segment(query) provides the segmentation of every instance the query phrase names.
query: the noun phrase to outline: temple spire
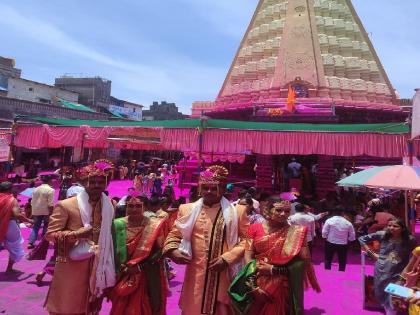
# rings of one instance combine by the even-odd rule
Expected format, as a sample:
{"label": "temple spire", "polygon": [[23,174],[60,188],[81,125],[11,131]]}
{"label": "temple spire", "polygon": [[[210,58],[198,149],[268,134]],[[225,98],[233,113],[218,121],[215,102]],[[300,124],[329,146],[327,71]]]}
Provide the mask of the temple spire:
{"label": "temple spire", "polygon": [[319,100],[340,100],[364,103],[397,104],[395,92],[350,0],[260,0],[217,98],[216,105],[220,109],[229,104],[256,101],[276,100],[287,97],[288,85],[298,82],[308,91],[307,97]]}

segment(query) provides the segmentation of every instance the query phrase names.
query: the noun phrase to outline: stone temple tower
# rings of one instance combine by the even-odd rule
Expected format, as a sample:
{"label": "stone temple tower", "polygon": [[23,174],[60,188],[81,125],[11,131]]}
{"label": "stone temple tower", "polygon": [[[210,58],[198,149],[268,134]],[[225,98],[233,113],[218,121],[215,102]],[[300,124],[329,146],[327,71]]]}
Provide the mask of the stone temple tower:
{"label": "stone temple tower", "polygon": [[251,21],[241,42],[215,102],[198,102],[192,105],[198,108],[203,107],[205,113],[218,118],[235,118],[227,113],[251,107],[254,115],[270,104],[284,104],[290,85],[294,88],[297,98],[297,104],[302,104],[301,113],[310,108],[311,117],[316,116],[316,107],[323,113],[330,105],[332,113],[341,108],[376,111],[381,111],[383,120],[387,120],[387,112],[399,112],[398,100],[394,89],[362,24],[350,0],[260,0]]}

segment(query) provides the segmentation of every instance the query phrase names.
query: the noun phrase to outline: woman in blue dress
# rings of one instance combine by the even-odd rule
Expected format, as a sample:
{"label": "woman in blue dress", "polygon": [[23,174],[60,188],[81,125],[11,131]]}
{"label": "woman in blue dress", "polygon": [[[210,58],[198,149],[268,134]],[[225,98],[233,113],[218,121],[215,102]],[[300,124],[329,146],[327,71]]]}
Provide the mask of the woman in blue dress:
{"label": "woman in blue dress", "polygon": [[[403,220],[399,218],[393,218],[388,221],[388,224],[385,230],[359,237],[359,241],[368,254],[376,260],[374,271],[374,290],[375,296],[384,308],[387,315],[392,315],[397,313],[392,307],[390,295],[384,291],[387,285],[392,282],[396,282],[400,274],[407,264],[409,260],[410,254],[415,247],[415,239],[408,230]],[[380,249],[379,253],[375,253],[367,246],[374,241],[380,242]]]}

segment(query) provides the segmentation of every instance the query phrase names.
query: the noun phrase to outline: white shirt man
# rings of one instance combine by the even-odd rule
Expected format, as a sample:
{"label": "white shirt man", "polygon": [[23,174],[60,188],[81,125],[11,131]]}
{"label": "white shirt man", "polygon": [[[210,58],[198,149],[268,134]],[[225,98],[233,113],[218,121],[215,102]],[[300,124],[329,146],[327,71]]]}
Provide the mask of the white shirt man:
{"label": "white shirt man", "polygon": [[325,222],[322,231],[322,236],[329,242],[333,244],[347,245],[349,241],[355,241],[355,232],[352,224],[342,216],[333,216]]}
{"label": "white shirt man", "polygon": [[355,240],[355,231],[353,225],[341,215],[343,211],[340,207],[336,207],[333,212],[334,216],[328,219],[325,223],[322,230],[322,237],[326,239],[325,248],[325,269],[331,269],[331,263],[335,253],[337,252],[338,257],[339,261],[339,271],[345,271],[346,266],[347,254],[348,243]]}
{"label": "white shirt man", "polygon": [[43,184],[38,187],[34,189],[32,199],[31,201],[32,213],[34,219],[34,223],[29,239],[28,248],[30,249],[34,247],[34,244],[38,237],[38,232],[42,224],[43,226],[43,230],[42,235],[44,236],[47,230],[48,226],[49,217],[52,212],[53,207],[54,203],[54,190],[49,184],[51,177],[47,176],[42,178]]}
{"label": "white shirt man", "polygon": [[307,243],[309,248],[312,254],[312,242],[315,236],[315,219],[310,215],[305,213],[305,206],[299,203],[295,205],[295,207],[296,213],[290,216],[288,220],[289,224],[294,225],[300,225],[305,226],[308,228],[307,235]]}
{"label": "white shirt man", "polygon": [[32,198],[31,202],[32,210],[32,214],[36,216],[41,215],[50,215],[51,207],[53,208],[54,190],[48,183],[44,183],[38,187],[34,189]]}

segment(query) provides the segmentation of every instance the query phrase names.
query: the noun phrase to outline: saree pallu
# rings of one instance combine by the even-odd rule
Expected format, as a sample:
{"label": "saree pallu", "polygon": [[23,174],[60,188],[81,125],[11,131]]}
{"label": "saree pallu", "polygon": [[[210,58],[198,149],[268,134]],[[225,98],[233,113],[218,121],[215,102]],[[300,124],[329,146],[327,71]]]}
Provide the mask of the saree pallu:
{"label": "saree pallu", "polygon": [[304,288],[303,284],[305,269],[305,261],[297,258],[286,265],[289,272],[289,276],[259,276],[256,284],[273,298],[273,303],[262,303],[255,300],[252,294],[253,289],[252,282],[252,278],[256,276],[256,260],[252,261],[243,268],[229,287],[229,294],[232,301],[232,305],[239,314],[243,314],[252,315],[256,314],[263,315],[299,315],[303,314],[303,296]]}
{"label": "saree pallu", "polygon": [[[304,269],[302,273],[303,277],[302,280],[305,289],[311,287],[317,292],[320,292],[321,290],[316,277],[315,271],[312,264],[309,250],[306,244],[307,227],[295,225],[288,228],[286,235],[282,235],[282,232],[273,233],[266,237],[269,239],[262,238],[253,242],[257,252],[257,260],[267,260],[270,264],[277,265],[286,265],[289,270],[289,278],[292,276],[290,272],[299,272],[303,265]],[[298,259],[302,261],[301,263],[297,264]]]}
{"label": "saree pallu", "polygon": [[304,313],[303,303],[304,297],[304,285],[305,261],[297,257],[287,264],[288,275],[268,276],[261,276],[257,278],[257,285],[271,296],[273,300],[271,303],[264,303],[254,302],[250,310],[247,314],[252,315],[256,314],[263,315],[303,315]]}
{"label": "saree pallu", "polygon": [[[261,303],[254,301],[249,284],[246,280],[234,279],[237,281],[236,292],[229,292],[236,310],[242,314],[253,315],[303,315],[303,306],[304,288],[309,282],[315,290],[319,291],[319,287],[310,260],[302,259],[299,255],[305,242],[306,236],[306,228],[301,226],[292,226],[286,229],[254,239],[254,244],[256,259],[254,265],[258,261],[265,261],[274,265],[283,265],[287,267],[288,275],[264,276],[259,276],[256,280],[257,286],[269,294],[274,300],[270,303]],[[253,268],[248,265],[237,275],[240,277],[247,277],[256,276],[256,267],[251,273],[249,270]],[[248,271],[243,270],[248,268]],[[231,286],[231,289],[236,289]]]}
{"label": "saree pallu", "polygon": [[132,238],[127,237],[125,218],[114,220],[113,233],[117,265],[120,269],[123,265],[130,266],[138,265],[140,270],[135,275],[120,274],[120,278],[116,285],[111,293],[112,306],[111,315],[162,315],[166,314],[166,306],[167,286],[164,273],[163,262],[160,249],[155,246],[156,241],[162,232],[162,228],[165,221],[153,218],[143,218],[143,224]]}

